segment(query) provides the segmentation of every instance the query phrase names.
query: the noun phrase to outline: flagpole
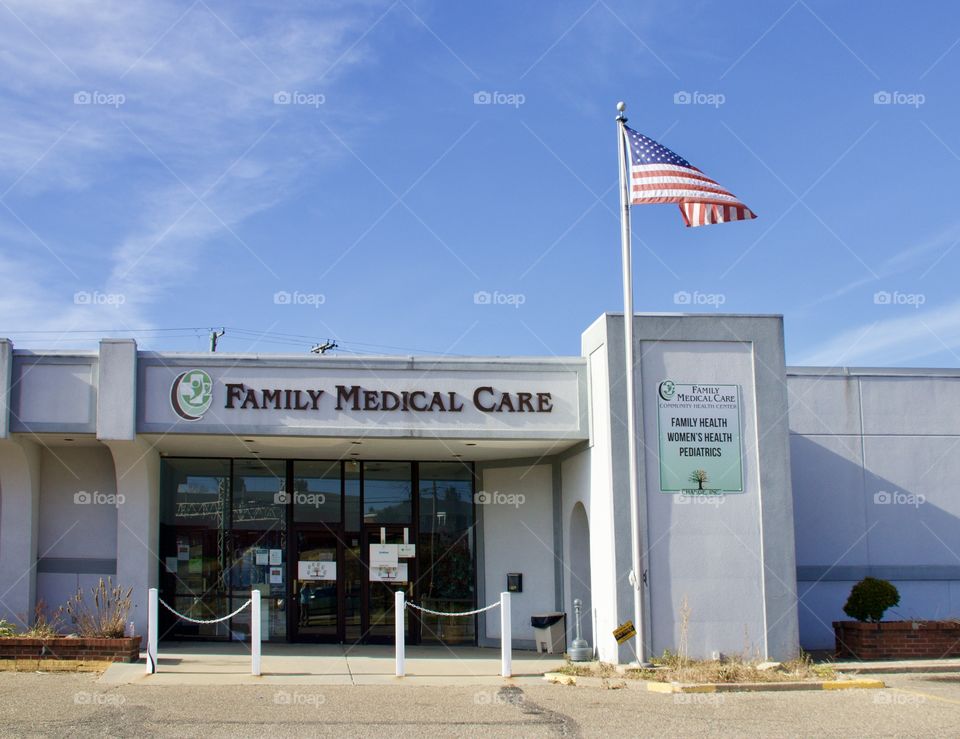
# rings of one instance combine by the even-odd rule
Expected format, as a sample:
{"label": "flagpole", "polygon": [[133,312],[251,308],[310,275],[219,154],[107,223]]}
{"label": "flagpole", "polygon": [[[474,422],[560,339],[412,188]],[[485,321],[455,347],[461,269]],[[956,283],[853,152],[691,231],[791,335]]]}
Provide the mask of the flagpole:
{"label": "flagpole", "polygon": [[631,563],[630,582],[633,589],[633,619],[637,634],[635,651],[638,663],[644,663],[646,659],[645,626],[642,616],[642,591],[644,576],[641,568],[640,541],[637,442],[634,364],[633,297],[631,243],[631,221],[629,185],[629,165],[626,136],[624,128],[627,119],[624,114],[625,103],[618,102],[617,130],[620,179],[622,263],[624,303],[625,372],[627,403],[627,427],[631,540]]}

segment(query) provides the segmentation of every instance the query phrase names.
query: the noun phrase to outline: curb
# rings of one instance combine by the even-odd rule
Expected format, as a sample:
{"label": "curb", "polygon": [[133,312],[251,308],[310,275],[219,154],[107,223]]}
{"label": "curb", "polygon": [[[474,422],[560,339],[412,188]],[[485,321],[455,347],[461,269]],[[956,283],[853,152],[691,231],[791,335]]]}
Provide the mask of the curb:
{"label": "curb", "polygon": [[689,684],[658,682],[599,677],[576,676],[559,673],[546,673],[543,679],[554,684],[615,689],[627,687],[662,694],[697,693],[756,692],[771,691],[804,691],[817,690],[830,691],[856,689],[881,689],[886,687],[883,681],[875,679],[856,679],[798,682],[710,683]]}
{"label": "curb", "polygon": [[960,672],[960,662],[949,663],[915,664],[900,665],[879,663],[872,664],[866,663],[853,663],[849,664],[835,663],[831,665],[837,672],[868,675],[879,674],[931,674],[954,673]]}
{"label": "curb", "polygon": [[108,661],[86,660],[27,659],[0,659],[0,672],[104,672],[114,663]]}

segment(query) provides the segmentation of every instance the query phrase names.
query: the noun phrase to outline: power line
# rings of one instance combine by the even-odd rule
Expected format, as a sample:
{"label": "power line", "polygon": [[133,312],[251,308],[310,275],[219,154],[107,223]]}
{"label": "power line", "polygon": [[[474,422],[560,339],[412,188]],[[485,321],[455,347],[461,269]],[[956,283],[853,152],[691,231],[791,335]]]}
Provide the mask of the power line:
{"label": "power line", "polygon": [[[329,350],[351,354],[367,356],[375,356],[383,352],[349,347],[369,347],[373,349],[411,353],[456,356],[464,356],[455,353],[376,343],[351,341],[344,339],[321,338],[315,335],[294,334],[226,326],[220,329],[240,338],[254,338],[260,343],[287,346],[300,347],[309,352],[314,346],[332,344]],[[91,341],[96,335],[116,334],[139,335],[145,339],[200,338],[205,334],[211,338],[211,348],[215,351],[218,344],[209,327],[192,327],[150,328],[114,328],[47,330],[30,329],[22,330],[0,329],[0,336],[18,336],[22,341],[29,342],[40,340],[32,337],[57,335],[59,342]],[[218,339],[224,334],[216,331]]]}

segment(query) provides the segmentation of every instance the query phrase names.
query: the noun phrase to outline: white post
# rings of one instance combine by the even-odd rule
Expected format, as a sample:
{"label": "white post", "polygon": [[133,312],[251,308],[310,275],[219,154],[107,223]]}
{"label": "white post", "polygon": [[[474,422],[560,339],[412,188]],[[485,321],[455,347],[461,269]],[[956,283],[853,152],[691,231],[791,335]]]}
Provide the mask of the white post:
{"label": "white post", "polygon": [[402,589],[395,592],[395,642],[396,658],[395,673],[397,677],[405,677],[405,594]]}
{"label": "white post", "polygon": [[148,619],[147,642],[146,669],[146,674],[155,674],[157,670],[158,617],[158,592],[157,588],[150,588],[148,591]]}
{"label": "white post", "polygon": [[627,120],[623,112],[625,106],[619,102],[617,121],[619,164],[620,162],[622,267],[624,303],[625,383],[627,405],[626,412],[628,452],[632,568],[630,581],[634,591],[633,609],[637,643],[636,654],[638,662],[642,663],[645,659],[644,625],[642,618],[642,585],[643,575],[641,567],[637,443],[633,339],[633,302],[630,203],[630,155],[624,127]]}
{"label": "white post", "polygon": [[500,601],[501,621],[501,676],[505,678],[512,676],[512,640],[511,607],[511,594],[508,592],[502,592]]}
{"label": "white post", "polygon": [[259,590],[251,590],[251,674],[255,676],[261,676],[261,594]]}

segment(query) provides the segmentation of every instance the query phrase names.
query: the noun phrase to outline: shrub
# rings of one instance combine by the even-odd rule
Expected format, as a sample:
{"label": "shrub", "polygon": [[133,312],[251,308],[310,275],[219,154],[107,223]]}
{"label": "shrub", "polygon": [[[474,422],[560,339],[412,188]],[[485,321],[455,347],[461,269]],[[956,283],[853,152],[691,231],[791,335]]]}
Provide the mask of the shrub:
{"label": "shrub", "polygon": [[16,636],[16,627],[12,624],[4,619],[0,619],[0,638],[11,637]]}
{"label": "shrub", "polygon": [[867,577],[854,585],[843,609],[848,616],[862,622],[879,622],[887,609],[899,604],[900,600],[899,592],[893,584],[885,580]]}
{"label": "shrub", "polygon": [[85,601],[82,589],[78,589],[76,594],[66,603],[66,610],[77,630],[78,636],[89,638],[119,638],[124,636],[126,619],[130,609],[132,588],[128,588],[125,592],[122,587],[113,585],[109,577],[106,582],[101,578],[97,586],[90,589],[93,600],[92,606]]}

